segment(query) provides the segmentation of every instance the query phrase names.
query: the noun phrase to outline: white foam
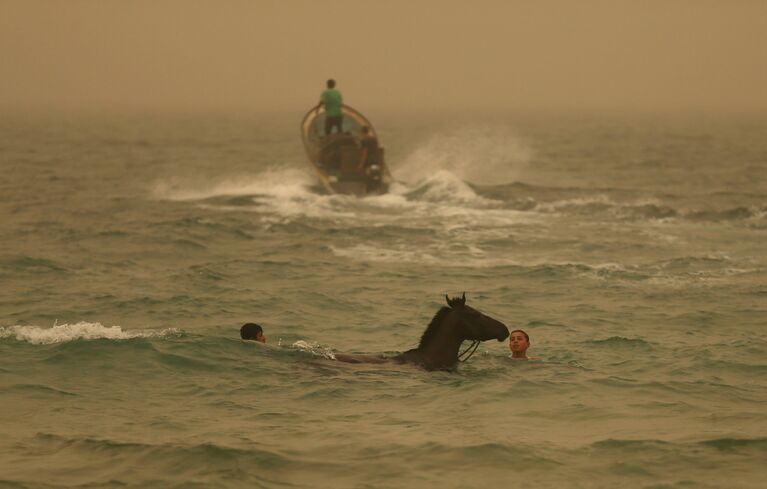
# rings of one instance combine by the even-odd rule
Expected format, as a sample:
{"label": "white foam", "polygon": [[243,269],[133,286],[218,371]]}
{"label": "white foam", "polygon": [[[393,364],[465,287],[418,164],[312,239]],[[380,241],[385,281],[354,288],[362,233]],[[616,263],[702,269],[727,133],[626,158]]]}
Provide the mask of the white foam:
{"label": "white foam", "polygon": [[171,334],[178,334],[178,329],[167,329],[159,331],[123,331],[120,326],[106,327],[99,323],[80,322],[73,324],[61,324],[48,328],[32,326],[21,326],[17,325],[5,327],[0,327],[0,338],[14,337],[17,341],[22,341],[34,344],[45,344],[64,343],[77,340],[90,340],[99,339],[124,340],[139,337],[150,337],[165,336]]}
{"label": "white foam", "polygon": [[323,358],[335,360],[336,358],[332,351],[329,347],[322,347],[318,345],[312,345],[304,340],[299,340],[293,343],[292,347],[302,351],[308,352],[312,354]]}

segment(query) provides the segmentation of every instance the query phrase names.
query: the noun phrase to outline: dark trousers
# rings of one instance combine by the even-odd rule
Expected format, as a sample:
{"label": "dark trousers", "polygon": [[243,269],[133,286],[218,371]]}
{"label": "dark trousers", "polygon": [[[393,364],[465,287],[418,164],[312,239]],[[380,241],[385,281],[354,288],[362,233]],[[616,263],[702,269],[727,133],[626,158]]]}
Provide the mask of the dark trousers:
{"label": "dark trousers", "polygon": [[342,133],[342,123],[343,117],[341,116],[327,117],[326,115],[325,122],[325,136],[330,135],[333,127],[336,127],[339,134]]}

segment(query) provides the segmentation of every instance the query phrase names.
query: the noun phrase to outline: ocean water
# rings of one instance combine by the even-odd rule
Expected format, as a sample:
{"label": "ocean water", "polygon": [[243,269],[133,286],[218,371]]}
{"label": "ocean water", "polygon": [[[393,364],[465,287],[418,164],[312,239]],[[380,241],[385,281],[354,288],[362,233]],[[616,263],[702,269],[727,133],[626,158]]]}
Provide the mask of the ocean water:
{"label": "ocean water", "polygon": [[[322,194],[308,168],[299,138],[300,113],[251,115],[2,115],[0,124],[0,488],[230,488],[251,487],[458,488],[524,486],[544,488],[762,488],[767,469],[767,118],[605,118],[488,116],[430,117],[372,114],[396,182],[388,195],[363,199]],[[427,372],[410,366],[345,364],[333,360],[334,352],[395,354],[413,347],[446,295],[465,292],[469,305],[531,335],[533,362],[511,361],[507,343],[488,342],[454,372]],[[267,345],[239,340],[239,325],[253,320],[265,326]]]}

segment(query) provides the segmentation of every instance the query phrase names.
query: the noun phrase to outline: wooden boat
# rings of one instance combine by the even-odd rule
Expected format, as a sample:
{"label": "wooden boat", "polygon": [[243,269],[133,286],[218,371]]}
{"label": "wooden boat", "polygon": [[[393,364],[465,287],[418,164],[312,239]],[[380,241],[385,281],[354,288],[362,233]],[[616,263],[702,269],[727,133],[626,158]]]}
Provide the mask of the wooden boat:
{"label": "wooden boat", "polygon": [[361,113],[349,106],[343,104],[342,109],[343,117],[342,132],[325,136],[325,113],[323,107],[311,109],[304,117],[301,124],[302,140],[308,157],[323,187],[330,193],[352,195],[361,197],[386,193],[392,180],[391,175],[384,160],[384,149],[376,144],[375,151],[364,151],[362,127],[368,127],[368,133],[363,137],[379,139],[373,126]]}

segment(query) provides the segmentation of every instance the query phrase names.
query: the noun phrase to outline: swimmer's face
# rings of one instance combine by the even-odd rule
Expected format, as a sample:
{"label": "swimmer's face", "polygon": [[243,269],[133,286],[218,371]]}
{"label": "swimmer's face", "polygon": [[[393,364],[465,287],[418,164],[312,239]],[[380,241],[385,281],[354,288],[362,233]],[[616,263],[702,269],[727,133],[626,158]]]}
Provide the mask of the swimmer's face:
{"label": "swimmer's face", "polygon": [[263,342],[261,343],[266,343],[266,339],[265,335],[261,332],[259,332],[254,339],[256,341]]}
{"label": "swimmer's face", "polygon": [[525,352],[529,347],[529,343],[522,332],[516,331],[511,333],[509,341],[509,347],[512,352]]}

